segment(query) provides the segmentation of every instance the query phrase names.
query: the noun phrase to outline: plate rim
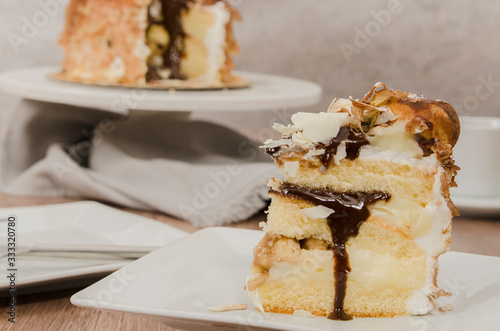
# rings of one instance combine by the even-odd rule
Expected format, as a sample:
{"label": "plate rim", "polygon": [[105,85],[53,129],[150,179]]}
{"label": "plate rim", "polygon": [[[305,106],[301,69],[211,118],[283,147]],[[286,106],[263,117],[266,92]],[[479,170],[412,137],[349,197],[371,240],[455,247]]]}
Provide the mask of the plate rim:
{"label": "plate rim", "polygon": [[[89,288],[94,286],[99,283],[105,284],[108,278],[113,276],[112,274],[96,283],[72,295],[70,299],[71,303],[79,307],[94,309],[102,309],[112,311],[117,311],[140,314],[159,317],[169,320],[210,323],[219,323],[234,326],[239,326],[244,317],[240,316],[222,315],[214,314],[207,311],[203,313],[198,312],[196,313],[168,308],[154,308],[134,306],[129,304],[102,302],[97,303],[95,298],[91,300],[81,297]],[[318,330],[315,328],[308,328],[304,325],[297,325],[296,328],[292,325],[266,320],[264,326],[245,319],[245,325],[256,327],[279,330]],[[191,236],[205,231],[209,231],[213,230],[218,231],[245,231],[257,234],[258,233],[264,234],[263,230],[256,230],[236,228],[218,227],[209,227],[196,232],[187,237],[183,238],[177,241],[187,240]],[[470,258],[485,258],[495,260],[500,264],[500,257],[455,251],[450,251],[447,255],[454,258],[462,256],[467,256]],[[269,316],[282,314],[265,313]],[[175,242],[161,248],[163,249],[175,243]],[[148,254],[142,258],[147,258]],[[197,317],[192,317],[195,313]]]}
{"label": "plate rim", "polygon": [[[147,90],[150,97],[137,102],[137,106],[128,108],[138,110],[175,112],[192,111],[245,111],[272,110],[278,108],[285,108],[290,109],[311,106],[320,102],[322,94],[322,87],[317,83],[296,78],[260,73],[239,71],[233,73],[254,82],[251,87],[244,89],[208,91],[178,91],[172,92],[160,90]],[[49,73],[58,71],[61,67],[55,66],[41,66],[8,70],[0,73],[0,91],[34,100],[66,104],[79,107],[88,107],[125,115],[128,110],[120,109],[113,109],[112,105],[121,95],[142,90],[138,88],[93,86],[51,80],[46,77]],[[284,82],[299,84],[301,88],[287,93],[271,93],[261,93],[248,96],[237,91],[258,91],[258,89],[267,86],[256,81],[260,79],[273,86],[278,86]],[[29,74],[31,70],[34,79],[42,79],[43,85],[39,82],[28,82],[15,78],[21,75]],[[93,98],[85,98],[77,102],[76,98],[89,95]],[[193,93],[199,93],[203,98],[193,98]]]}
{"label": "plate rim", "polygon": [[[112,273],[129,264],[134,261],[125,261],[117,263],[115,259],[113,263],[79,267],[73,268],[21,278],[16,278],[16,287],[20,288],[39,284],[41,283],[46,284],[69,278],[78,277],[78,276],[85,277],[106,273]],[[37,205],[17,207],[10,207],[0,208],[0,213],[5,211],[24,210],[51,208],[62,208],[74,205],[81,206],[84,208],[93,208],[105,209],[109,212],[121,213],[125,213],[132,216],[135,222],[147,223],[153,226],[158,226],[167,228],[173,231],[172,235],[178,238],[172,241],[180,239],[189,235],[189,233],[170,225],[156,221],[147,217],[124,211],[111,207],[99,202],[90,200],[67,202],[43,205]],[[0,292],[7,290],[9,287],[9,281],[2,278],[0,281]],[[21,235],[17,232],[17,236]]]}
{"label": "plate rim", "polygon": [[491,216],[500,215],[500,196],[494,196],[478,197],[462,195],[457,193],[451,194],[451,199],[457,208],[465,214],[475,214],[480,215]]}

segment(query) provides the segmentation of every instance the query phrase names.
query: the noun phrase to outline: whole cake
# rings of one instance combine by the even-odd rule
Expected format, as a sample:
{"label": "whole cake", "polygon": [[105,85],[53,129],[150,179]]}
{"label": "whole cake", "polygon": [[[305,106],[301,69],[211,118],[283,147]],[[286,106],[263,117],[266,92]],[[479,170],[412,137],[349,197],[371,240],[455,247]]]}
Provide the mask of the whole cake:
{"label": "whole cake", "polygon": [[297,113],[292,116],[292,125],[275,124],[274,128],[282,134],[282,139],[266,141],[263,147],[285,174],[283,183],[275,178],[269,180],[271,202],[267,222],[260,224],[266,234],[254,250],[254,258],[246,285],[247,292],[260,311],[291,314],[306,311],[314,315],[344,320],[354,317],[385,317],[428,314],[437,304],[436,298],[450,294],[437,287],[438,257],[449,248],[452,217],[459,214],[449,197],[449,187],[456,186],[454,179],[457,169],[452,158],[452,149],[459,137],[460,127],[458,116],[449,104],[441,100],[429,100],[411,93],[388,89],[378,82],[361,101],[350,99],[334,100],[326,113]]}
{"label": "whole cake", "polygon": [[67,10],[65,28],[59,41],[65,52],[61,73],[54,76],[59,79],[78,82],[99,84],[143,86],[199,88],[207,87],[242,86],[248,84],[240,78],[232,76],[231,72],[233,65],[230,55],[238,52],[238,46],[232,34],[232,22],[239,17],[239,13],[224,0],[71,0]]}

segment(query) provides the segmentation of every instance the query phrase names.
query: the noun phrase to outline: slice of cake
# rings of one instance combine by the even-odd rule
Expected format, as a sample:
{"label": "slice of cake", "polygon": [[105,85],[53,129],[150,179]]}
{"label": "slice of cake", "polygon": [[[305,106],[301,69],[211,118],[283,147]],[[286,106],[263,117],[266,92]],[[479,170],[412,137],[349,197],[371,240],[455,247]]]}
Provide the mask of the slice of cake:
{"label": "slice of cake", "polygon": [[285,174],[283,183],[275,178],[269,180],[271,202],[267,222],[260,224],[266,234],[254,251],[254,259],[245,288],[260,311],[292,314],[304,310],[315,315],[344,320],[354,317],[384,317],[426,314],[437,306],[436,298],[449,294],[437,287],[438,257],[449,248],[452,217],[458,214],[449,196],[449,186],[455,186],[454,177],[458,169],[452,158],[452,149],[458,139],[460,128],[458,117],[452,107],[444,101],[423,99],[414,94],[387,89],[384,84],[378,83],[361,101],[350,99],[334,100],[326,113],[298,113],[292,116],[292,125],[275,124],[274,128],[283,134],[281,140],[265,142],[265,150]]}
{"label": "slice of cake", "polygon": [[59,43],[64,47],[65,55],[62,65],[63,71],[55,77],[70,81],[99,84],[120,85],[199,88],[229,86],[247,84],[242,80],[231,75],[233,64],[230,56],[239,50],[232,33],[232,22],[240,17],[238,12],[225,1],[220,0],[71,0],[66,13],[66,24]]}

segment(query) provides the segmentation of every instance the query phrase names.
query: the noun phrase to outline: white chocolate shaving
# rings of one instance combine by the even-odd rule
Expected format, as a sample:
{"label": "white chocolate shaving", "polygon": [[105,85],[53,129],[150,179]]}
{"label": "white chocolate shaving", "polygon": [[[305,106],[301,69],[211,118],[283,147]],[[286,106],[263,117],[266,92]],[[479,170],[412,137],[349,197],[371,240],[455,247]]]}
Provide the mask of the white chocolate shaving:
{"label": "white chocolate shaving", "polygon": [[307,154],[305,154],[304,158],[309,160],[313,158],[314,156],[323,155],[325,154],[325,149],[315,149],[313,150],[309,150]]}
{"label": "white chocolate shaving", "polygon": [[301,209],[301,212],[308,217],[312,219],[325,218],[326,218],[331,214],[335,212],[335,211],[327,207],[323,206],[319,205],[321,206],[317,206],[308,208]]}
{"label": "white chocolate shaving", "polygon": [[328,111],[330,113],[334,113],[338,112],[343,108],[344,108],[350,111],[350,110],[352,106],[352,101],[349,99],[340,98],[338,99],[334,99],[330,105]]}
{"label": "white chocolate shaving", "polygon": [[[302,140],[308,140],[314,144],[321,143],[328,144],[333,137],[336,137],[341,127],[350,123],[349,113],[308,113],[300,112],[292,115],[292,122],[298,129],[302,131],[302,136],[298,136]],[[295,142],[295,137],[297,137],[299,133],[295,133],[292,137]]]}
{"label": "white chocolate shaving", "polygon": [[292,135],[292,139],[294,143],[305,146],[306,147],[310,147],[314,146],[314,143],[309,139],[305,136],[303,132],[297,132]]}
{"label": "white chocolate shaving", "polygon": [[292,178],[294,178],[300,166],[299,162],[298,161],[295,161],[291,162],[285,162],[284,167],[284,171],[286,175]]}
{"label": "white chocolate shaving", "polygon": [[289,145],[293,143],[293,140],[291,139],[285,139],[275,140],[269,139],[265,141],[263,146],[260,147],[263,148],[272,148],[284,145]]}
{"label": "white chocolate shaving", "polygon": [[285,126],[281,124],[277,123],[276,122],[273,126],[273,129],[281,133],[282,133],[283,136],[289,136],[296,132],[297,130],[297,128],[295,126],[291,125]]}
{"label": "white chocolate shaving", "polygon": [[333,160],[336,165],[338,165],[340,164],[340,160],[344,159],[347,155],[346,150],[346,144],[347,143],[343,142],[338,146],[336,154],[335,153],[334,158]]}

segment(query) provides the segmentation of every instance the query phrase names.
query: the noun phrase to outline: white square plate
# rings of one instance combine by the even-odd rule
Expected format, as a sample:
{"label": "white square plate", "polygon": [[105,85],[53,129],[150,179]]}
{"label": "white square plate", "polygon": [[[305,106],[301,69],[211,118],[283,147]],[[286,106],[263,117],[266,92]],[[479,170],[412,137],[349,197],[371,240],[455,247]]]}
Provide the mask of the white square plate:
{"label": "white square plate", "polygon": [[[165,323],[171,326],[191,330],[226,330],[234,328],[242,330],[268,329],[283,330],[445,330],[487,330],[500,329],[500,316],[497,311],[500,306],[500,258],[452,252],[446,254],[440,258],[441,263],[439,285],[453,294],[449,302],[455,306],[454,311],[418,317],[376,318],[361,318],[350,321],[333,321],[326,318],[308,318],[289,315],[258,312],[247,296],[244,287],[252,259],[252,250],[264,233],[259,231],[224,228],[208,228],[172,243],[149,254],[76,294],[70,299],[73,304],[80,306],[160,316]],[[207,307],[231,303],[247,303],[247,310],[216,313],[208,311]]]}
{"label": "white square plate", "polygon": [[[131,246],[163,246],[188,234],[178,229],[147,218],[118,210],[96,202],[85,201],[72,203],[42,206],[0,209],[0,243],[5,249],[7,240],[7,217],[12,214],[17,215],[16,238],[17,248],[37,245],[108,245]],[[20,290],[24,289],[23,293],[74,286],[75,282],[91,277],[104,276],[130,263],[130,260],[100,260],[38,257],[18,255],[16,259],[17,274],[16,285]],[[5,291],[9,285],[9,280],[3,276],[0,280],[0,292]],[[0,261],[1,269],[6,270],[7,259],[3,257]],[[49,284],[53,286],[43,288]]]}

